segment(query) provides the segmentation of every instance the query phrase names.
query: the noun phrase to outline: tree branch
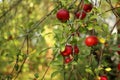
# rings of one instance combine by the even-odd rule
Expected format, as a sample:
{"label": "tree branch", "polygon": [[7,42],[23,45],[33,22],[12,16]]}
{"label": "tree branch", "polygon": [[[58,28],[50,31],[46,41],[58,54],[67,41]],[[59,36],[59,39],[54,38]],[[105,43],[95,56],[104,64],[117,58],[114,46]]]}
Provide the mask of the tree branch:
{"label": "tree branch", "polygon": [[120,21],[120,17],[118,20],[114,25],[110,32],[110,36],[111,35],[113,31],[116,26]]}
{"label": "tree branch", "polygon": [[16,80],[21,72],[24,65],[28,57],[29,51],[29,36],[27,34],[26,38],[27,44],[26,42],[27,46],[27,50],[26,48],[27,52],[23,61],[14,79],[15,80]]}
{"label": "tree branch", "polygon": [[98,15],[101,15],[107,12],[120,8],[120,7],[114,7],[116,8],[112,8],[108,10],[107,10],[104,12]]}
{"label": "tree branch", "polygon": [[32,25],[32,29],[29,30],[28,34],[34,30],[34,29],[38,28],[38,26],[50,16],[59,6],[56,7],[50,12],[40,19],[39,21]]}
{"label": "tree branch", "polygon": [[2,18],[3,17],[7,14],[14,8],[17,6],[19,5],[17,4],[19,4],[23,1],[21,0],[17,0],[19,1],[15,1],[17,2],[11,6],[10,7],[7,11],[4,12],[0,17],[1,20]]}
{"label": "tree branch", "polygon": [[45,80],[44,79],[50,67],[50,63],[51,65],[52,63],[56,57],[57,54],[55,54],[53,58],[49,64],[42,77],[41,80]]}
{"label": "tree branch", "polygon": [[[111,0],[106,0],[106,2],[111,6],[109,7],[114,8],[112,4]],[[112,11],[116,17],[119,17],[118,13],[113,9],[112,10]]]}
{"label": "tree branch", "polygon": [[15,68],[18,63],[19,59],[19,54],[21,51],[21,50],[23,47],[25,43],[26,38],[25,38],[19,51],[17,55],[15,64],[11,72],[12,75],[13,73]]}

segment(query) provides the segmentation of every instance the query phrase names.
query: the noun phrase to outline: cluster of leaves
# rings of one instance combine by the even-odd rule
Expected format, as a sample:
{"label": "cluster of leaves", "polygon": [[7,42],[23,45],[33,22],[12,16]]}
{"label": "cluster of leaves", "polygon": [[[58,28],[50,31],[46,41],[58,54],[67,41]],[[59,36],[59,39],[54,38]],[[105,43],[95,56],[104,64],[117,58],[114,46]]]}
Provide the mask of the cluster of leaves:
{"label": "cluster of leaves", "polygon": [[[108,80],[119,79],[119,69],[117,66],[119,63],[119,54],[116,54],[119,49],[117,42],[115,42],[115,40],[116,34],[112,34],[112,29],[110,32],[108,23],[105,22],[104,17],[104,13],[102,14],[100,14],[102,10],[101,7],[96,7],[94,6],[91,12],[83,19],[76,19],[74,14],[76,11],[80,11],[83,9],[82,5],[87,3],[87,5],[89,1],[87,0],[82,0],[77,2],[74,2],[74,6],[73,4],[72,6],[73,2],[68,1],[68,4],[64,6],[62,6],[62,8],[68,10],[70,13],[70,19],[66,21],[68,22],[62,23],[64,22],[59,21],[56,29],[55,30],[55,38],[57,43],[55,43],[55,46],[61,50],[63,49],[66,44],[76,45],[77,44],[80,50],[80,51],[77,57],[76,56],[72,62],[68,64],[64,64],[63,61],[64,60],[61,56],[60,52],[58,53],[53,53],[55,54],[59,54],[56,56],[54,56],[55,58],[52,63],[52,66],[54,66],[58,68],[58,70],[54,72],[53,71],[52,78],[58,74],[59,72],[62,75],[64,80],[94,80],[99,79],[100,76],[107,76],[108,78]],[[95,35],[99,39],[99,43],[95,46],[91,47],[86,46],[84,42],[85,42],[85,37],[91,35]],[[113,59],[113,57],[114,55],[117,60]],[[61,0],[62,3],[65,4],[64,1]],[[114,30],[114,25],[113,28]]]}
{"label": "cluster of leaves", "polygon": [[[119,79],[119,66],[117,67],[120,57],[117,53],[118,49],[119,50],[117,42],[115,40],[116,36],[120,35],[112,34],[113,30],[117,24],[116,22],[112,29],[110,32],[108,23],[105,22],[105,18],[109,16],[108,14],[106,15],[105,13],[115,13],[114,9],[117,9],[112,6],[113,1],[109,0],[104,1],[100,0],[99,7],[96,6],[97,3],[89,2],[93,0],[4,0],[0,1],[0,9],[1,7],[0,14],[0,51],[0,80],[17,80],[15,79],[22,80],[39,80],[50,79],[50,73],[52,80],[60,79],[63,80],[97,80],[101,76],[107,76],[109,80],[114,79]],[[66,64],[65,65],[63,57],[60,52],[64,50],[65,46],[69,44],[76,45],[79,49],[79,54],[70,56],[74,59]],[[83,5],[89,3],[93,4],[92,11],[89,12],[84,19],[80,19],[75,17],[75,13],[83,11]],[[86,46],[84,42],[85,42],[86,36],[90,35],[96,35],[100,42],[96,45],[91,47]],[[69,13],[69,20],[61,22],[61,21],[57,19],[56,15],[59,9],[66,9]],[[119,4],[116,8],[119,9]],[[51,52],[53,54],[51,57]],[[52,47],[52,52],[51,50]]]}

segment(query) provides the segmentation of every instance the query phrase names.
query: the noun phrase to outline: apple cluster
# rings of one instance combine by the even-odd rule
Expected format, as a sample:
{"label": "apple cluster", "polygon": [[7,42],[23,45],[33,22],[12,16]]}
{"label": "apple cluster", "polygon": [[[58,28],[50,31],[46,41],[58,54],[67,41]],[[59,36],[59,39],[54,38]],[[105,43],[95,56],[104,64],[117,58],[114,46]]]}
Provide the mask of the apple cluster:
{"label": "apple cluster", "polygon": [[[93,6],[91,3],[89,4],[85,4],[83,5],[83,9],[79,12],[80,11],[75,12],[75,16],[78,20],[79,19],[83,20],[86,16],[86,14],[92,10]],[[65,21],[69,20],[70,16],[69,11],[65,9],[62,9],[58,10],[58,11],[56,15],[57,19],[61,21],[62,22],[67,22]]]}
{"label": "apple cluster", "polygon": [[[75,54],[76,56],[79,52],[79,49],[77,45],[71,46],[73,45],[66,45],[64,51],[62,51],[60,52],[64,59],[64,63],[68,63],[72,61],[74,56]],[[85,42],[86,46],[90,47],[94,46],[98,44],[98,38],[95,36],[88,36],[85,40]]]}
{"label": "apple cluster", "polygon": [[60,52],[64,59],[64,63],[70,63],[73,59],[74,55],[77,55],[79,53],[79,49],[77,45],[71,46],[73,45],[68,44],[70,45],[66,45],[64,50]]}
{"label": "apple cluster", "polygon": [[84,4],[83,6],[83,10],[79,11],[81,12],[76,12],[75,15],[76,18],[79,19],[83,20],[86,16],[86,14],[90,12],[92,10],[93,6],[91,3],[89,4]]}
{"label": "apple cluster", "polygon": [[[79,51],[79,49],[77,45],[73,45],[69,44],[70,45],[65,45],[65,49],[59,53],[63,56],[64,60],[65,65],[66,64],[72,62],[74,59],[74,55],[78,55]],[[87,13],[91,12],[91,11],[93,7],[93,6],[90,2],[89,4],[85,4],[82,6],[82,10],[78,11],[75,12],[74,16],[77,20],[78,19],[82,20],[86,17]],[[70,12],[66,9],[62,9],[64,8],[60,9],[59,9],[56,15],[57,19],[62,22],[67,22],[69,20],[70,16]],[[85,38],[84,42],[86,46],[91,47],[96,46],[99,42],[98,37],[94,35],[89,35],[89,36]],[[104,76],[100,76],[99,79],[100,80],[108,80],[107,76],[103,75]],[[118,65],[118,71],[120,71],[120,62]],[[118,51],[117,52],[120,56],[120,51]],[[118,47],[120,48],[120,44]],[[74,37],[74,34],[73,35]]]}
{"label": "apple cluster", "polygon": [[[76,45],[72,47],[72,45],[66,45],[65,48],[65,50],[61,52],[61,54],[64,58],[64,62],[67,63],[71,62],[72,61],[72,57],[71,59],[70,55],[73,55],[74,52],[75,55],[79,53],[79,49],[77,45]],[[90,12],[92,10],[93,6],[90,2],[89,4],[84,4],[81,11],[79,11],[75,12],[74,17],[75,15],[75,18],[82,20],[86,17],[86,14]],[[56,15],[57,19],[61,21],[62,22],[67,22],[65,21],[69,20],[70,16],[70,14],[68,10],[64,9],[60,9],[60,11],[59,9]],[[94,46],[98,44],[98,38],[95,36],[91,35],[91,36],[86,37],[85,42],[86,46],[90,47]]]}
{"label": "apple cluster", "polygon": [[[76,12],[75,15],[76,18],[79,19],[83,20],[86,16],[86,13],[88,13],[92,10],[93,6],[90,2],[89,4],[85,4],[84,3],[83,8],[80,12]],[[59,20],[62,22],[67,22],[65,21],[69,20],[70,16],[69,11],[65,9],[62,9],[58,10],[58,11],[56,15],[56,16],[58,19]],[[90,36],[86,38],[85,43],[86,45],[90,47],[98,44],[98,40],[96,36]]]}

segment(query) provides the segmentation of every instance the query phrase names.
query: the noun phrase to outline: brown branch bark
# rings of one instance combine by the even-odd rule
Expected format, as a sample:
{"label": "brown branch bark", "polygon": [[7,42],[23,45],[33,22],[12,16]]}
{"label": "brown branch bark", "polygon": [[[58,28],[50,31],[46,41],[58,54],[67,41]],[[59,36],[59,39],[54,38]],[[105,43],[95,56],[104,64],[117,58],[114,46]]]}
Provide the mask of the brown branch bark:
{"label": "brown branch bark", "polygon": [[52,63],[56,57],[57,54],[55,54],[53,58],[49,64],[42,77],[41,80],[45,80],[44,79],[50,67],[50,63],[51,65]]}
{"label": "brown branch bark", "polygon": [[19,59],[19,54],[21,51],[21,50],[23,47],[25,43],[26,38],[25,38],[19,51],[16,57],[16,61],[14,66],[11,72],[12,75],[15,69],[15,67],[18,63]]}
{"label": "brown branch bark", "polygon": [[[109,4],[111,8],[114,8],[112,4],[111,0],[106,0],[108,4]],[[112,11],[116,17],[119,17],[118,13],[113,9],[112,10]]]}
{"label": "brown branch bark", "polygon": [[29,36],[27,34],[26,39],[27,44],[26,42],[27,46],[27,50],[26,48],[27,52],[26,55],[18,71],[16,74],[15,78],[13,79],[16,80],[21,72],[26,61],[28,57],[29,51]]}
{"label": "brown branch bark", "polygon": [[32,27],[29,31],[28,34],[37,28],[38,28],[38,26],[48,18],[59,6],[56,7],[50,12],[41,18],[39,21],[32,25]]}
{"label": "brown branch bark", "polygon": [[108,10],[107,10],[104,12],[98,15],[101,15],[110,11],[115,10],[119,8],[120,8],[120,7],[115,7],[113,8],[112,8]]}
{"label": "brown branch bark", "polygon": [[[118,33],[117,40],[117,44],[120,44],[120,36],[119,38],[120,30],[120,17],[116,17],[116,24]],[[118,4],[119,6],[120,2],[119,0],[116,4],[117,5]],[[118,11],[117,8],[116,11]],[[120,13],[117,14],[120,15]]]}

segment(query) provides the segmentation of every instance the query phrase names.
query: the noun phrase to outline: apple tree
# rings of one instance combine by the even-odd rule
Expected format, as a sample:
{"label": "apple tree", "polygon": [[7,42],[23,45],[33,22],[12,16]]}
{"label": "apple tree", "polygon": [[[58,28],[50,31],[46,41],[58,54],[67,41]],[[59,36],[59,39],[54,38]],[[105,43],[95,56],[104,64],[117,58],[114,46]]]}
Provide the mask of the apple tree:
{"label": "apple tree", "polygon": [[0,40],[0,69],[1,67],[0,74],[0,80],[57,80],[119,80],[120,78],[120,30],[119,26],[120,22],[120,0],[0,0],[0,35],[1,33]]}

